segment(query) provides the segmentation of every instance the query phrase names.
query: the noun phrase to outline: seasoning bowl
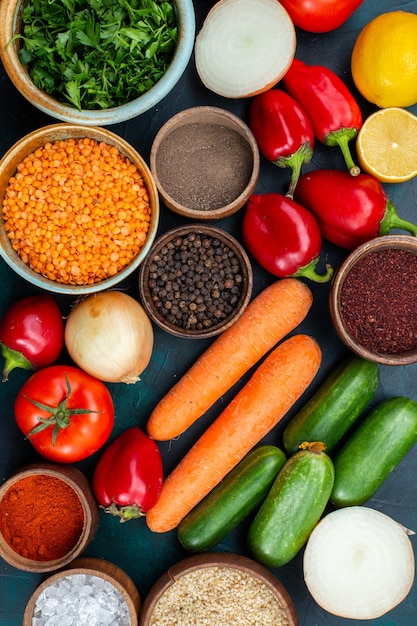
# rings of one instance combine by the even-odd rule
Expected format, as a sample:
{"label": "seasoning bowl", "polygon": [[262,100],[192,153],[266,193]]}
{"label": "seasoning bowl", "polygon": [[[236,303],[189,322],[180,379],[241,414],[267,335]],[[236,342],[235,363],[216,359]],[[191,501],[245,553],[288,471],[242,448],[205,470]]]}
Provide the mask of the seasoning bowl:
{"label": "seasoning bowl", "polygon": [[[0,237],[0,254],[4,260],[18,275],[37,287],[51,292],[76,296],[85,295],[111,288],[131,275],[144,260],[156,235],[159,219],[159,199],[157,189],[150,170],[141,155],[125,140],[108,130],[96,127],[87,129],[83,125],[69,124],[53,124],[31,132],[12,146],[0,160],[0,208],[1,212]],[[74,217],[81,222],[93,213],[92,228],[86,228],[83,233],[82,250],[77,246],[73,257],[93,250],[92,262],[97,267],[90,269],[88,277],[81,272],[72,283],[64,281],[57,274],[61,269],[61,263],[67,263],[66,268],[73,267],[62,257],[67,254],[72,241],[72,230],[66,243],[59,242],[60,249],[53,277],[45,272],[40,273],[31,267],[19,252],[15,250],[6,231],[5,218],[5,199],[11,178],[15,176],[17,169],[27,156],[49,144],[71,140],[81,141],[87,138],[99,145],[106,143],[110,150],[117,149],[121,159],[126,159],[126,166],[135,166],[147,191],[149,216],[145,241],[139,240],[137,249],[129,245],[127,256],[123,260],[124,251],[119,253],[125,264],[102,276],[102,267],[108,262],[110,254],[104,255],[104,261],[96,257],[98,231],[103,241],[113,240],[113,249],[122,250],[126,243],[120,232],[124,232],[124,227],[138,231],[142,223],[135,213],[141,202],[132,201],[127,210],[117,215],[113,212],[119,198],[110,196],[110,192],[99,188],[103,183],[99,181],[92,183],[92,171],[86,172],[85,167],[92,164],[74,165],[70,176],[80,167],[80,187],[77,191],[73,188],[73,200],[77,202],[85,195],[89,196],[78,209],[80,213]],[[49,219],[45,225],[45,213],[41,208],[36,219],[44,219],[39,226],[43,228],[42,241],[50,236],[55,241],[59,234],[54,222]],[[60,221],[62,213],[61,199],[57,194],[58,201],[52,218]],[[55,188],[56,194],[66,193],[66,183],[64,175]],[[25,205],[27,228],[37,222]],[[37,200],[36,194],[43,192],[37,189],[25,198],[32,203]],[[104,212],[101,202],[112,220],[103,223],[102,216]],[[125,179],[125,187],[133,187],[123,173],[119,179]],[[50,178],[61,175],[52,169]],[[73,215],[70,224],[66,226],[71,229],[75,220]],[[15,230],[20,234],[23,227]],[[32,189],[39,181],[31,184]]]}
{"label": "seasoning bowl", "polygon": [[227,616],[232,614],[237,624],[240,611],[244,617],[243,623],[295,626],[299,624],[295,607],[287,591],[280,581],[266,568],[253,560],[237,554],[213,552],[189,557],[169,568],[154,585],[145,599],[139,617],[139,626],[149,626],[155,623],[180,623],[181,619],[173,619],[178,615],[182,616],[185,623],[198,623],[223,624],[228,623]]}
{"label": "seasoning bowl", "polygon": [[99,521],[99,508],[93,496],[87,478],[74,466],[49,463],[27,465],[7,479],[0,488],[0,556],[12,566],[23,571],[44,573],[56,570],[66,566],[82,553],[95,536]]}
{"label": "seasoning bowl", "polygon": [[[71,565],[45,579],[32,595],[25,609],[22,626],[32,626],[34,617],[39,616],[45,597],[51,596],[64,585],[68,585],[65,600],[68,606],[70,601],[68,595],[77,583],[88,585],[95,594],[91,593],[93,605],[92,610],[94,610],[95,604],[94,600],[98,600],[97,595],[103,588],[103,593],[107,591],[107,597],[102,599],[103,603],[108,598],[109,604],[106,610],[111,607],[117,611],[123,612],[124,619],[118,621],[113,617],[114,621],[100,621],[99,624],[106,624],[122,623],[127,626],[138,626],[138,615],[141,605],[141,599],[138,591],[132,579],[118,566],[108,561],[97,558],[84,557],[76,559]],[[86,615],[86,609],[83,609],[83,619]]]}
{"label": "seasoning bowl", "polygon": [[16,38],[11,44],[7,45],[22,29],[22,11],[26,0],[9,0],[0,4],[0,57],[5,70],[15,87],[28,101],[40,110],[54,118],[66,122],[94,126],[106,126],[126,121],[146,112],[160,102],[175,87],[186,69],[192,53],[195,39],[195,14],[192,0],[174,0],[174,4],[178,26],[178,40],[170,63],[166,71],[156,83],[147,91],[129,102],[110,108],[90,110],[84,109],[78,109],[62,102],[36,87],[29,74],[27,66],[22,65],[19,58],[19,51],[22,41]]}
{"label": "seasoning bowl", "polygon": [[170,118],[157,134],[152,145],[150,157],[150,167],[163,202],[171,211],[194,220],[210,220],[223,218],[233,214],[243,207],[255,189],[259,177],[260,167],[260,156],[256,141],[249,127],[238,117],[226,110],[211,106],[198,106],[183,111]]}
{"label": "seasoning bowl", "polygon": [[365,359],[385,365],[405,365],[417,362],[417,239],[409,235],[387,235],[376,238],[361,245],[351,252],[336,272],[331,286],[329,305],[332,322],[339,337],[349,349]]}
{"label": "seasoning bowl", "polygon": [[198,339],[212,337],[224,331],[238,320],[249,303],[252,294],[253,280],[252,268],[248,256],[239,242],[223,229],[210,225],[189,224],[171,229],[159,237],[155,242],[139,271],[139,290],[143,307],[153,321],[165,331],[178,337]]}

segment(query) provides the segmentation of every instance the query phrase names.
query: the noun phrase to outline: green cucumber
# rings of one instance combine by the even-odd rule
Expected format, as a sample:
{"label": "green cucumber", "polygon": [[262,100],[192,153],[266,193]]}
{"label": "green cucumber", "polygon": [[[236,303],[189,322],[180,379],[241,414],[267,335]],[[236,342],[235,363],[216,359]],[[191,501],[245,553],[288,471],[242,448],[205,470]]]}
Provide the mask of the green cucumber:
{"label": "green cucumber", "polygon": [[365,409],[375,394],[379,383],[379,366],[356,355],[350,355],[341,361],[335,368],[313,396],[287,424],[283,433],[283,442],[285,450],[289,454],[295,453],[304,441],[319,441],[325,444],[327,454],[336,445]]}
{"label": "green cucumber", "polygon": [[272,445],[263,445],[251,450],[242,460],[181,522],[177,531],[179,540],[185,549],[192,552],[201,552],[209,550],[221,541],[241,522],[253,511],[259,506],[269,491],[278,473],[286,461],[285,453],[277,447]]}
{"label": "green cucumber", "polygon": [[371,498],[390,474],[411,449],[417,441],[417,402],[409,398],[400,396],[388,399],[375,406],[354,431],[334,457],[335,480],[330,500],[338,507],[342,507],[362,504]]}
{"label": "green cucumber", "polygon": [[320,519],[328,503],[334,480],[334,468],[330,457],[325,453],[323,443],[306,443],[303,448],[289,458],[279,473],[270,491],[261,506],[249,528],[247,538],[248,549],[254,558],[263,565],[270,567],[278,567],[284,565],[294,558],[304,545],[313,529]]}

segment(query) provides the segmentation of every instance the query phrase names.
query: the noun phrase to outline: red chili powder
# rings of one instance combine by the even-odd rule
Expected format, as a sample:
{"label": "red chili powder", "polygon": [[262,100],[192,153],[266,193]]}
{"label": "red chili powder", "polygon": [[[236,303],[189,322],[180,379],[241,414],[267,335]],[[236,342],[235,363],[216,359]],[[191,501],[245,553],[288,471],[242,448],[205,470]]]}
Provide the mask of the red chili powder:
{"label": "red chili powder", "polygon": [[84,523],[84,514],[82,505],[76,493],[70,486],[60,479],[47,475],[34,475],[21,479],[7,490],[0,503],[0,530],[5,540],[15,552],[27,558],[38,561],[47,561],[62,558],[75,546],[82,532]]}
{"label": "red chili powder", "polygon": [[356,263],[347,276],[341,288],[340,310],[346,328],[356,342],[371,351],[383,354],[402,353],[417,348],[417,256],[409,251],[395,248],[390,248],[370,252]]}

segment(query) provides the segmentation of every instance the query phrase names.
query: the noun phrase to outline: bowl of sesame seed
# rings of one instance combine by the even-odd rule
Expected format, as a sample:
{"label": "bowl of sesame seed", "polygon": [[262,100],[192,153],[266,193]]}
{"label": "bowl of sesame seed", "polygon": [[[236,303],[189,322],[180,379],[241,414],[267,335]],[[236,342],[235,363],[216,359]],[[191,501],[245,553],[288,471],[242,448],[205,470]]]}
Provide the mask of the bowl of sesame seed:
{"label": "bowl of sesame seed", "polygon": [[215,552],[188,557],[175,564],[157,580],[144,600],[139,617],[139,626],[148,626],[178,624],[189,626],[196,624],[243,624],[262,624],[262,626],[298,626],[299,622],[292,599],[283,585],[268,569],[251,559],[237,554]]}
{"label": "bowl of sesame seed", "polygon": [[20,140],[0,159],[0,254],[8,265],[20,276],[32,284],[50,292],[73,295],[85,295],[113,287],[130,276],[144,260],[155,238],[159,220],[159,197],[151,172],[141,155],[125,140],[108,130],[97,127],[86,129],[83,125],[67,124],[55,124],[37,129]]}
{"label": "bowl of sesame seed", "polygon": [[142,303],[150,318],[165,331],[176,336],[198,339],[212,337],[221,333],[239,318],[249,303],[252,294],[253,276],[250,261],[242,245],[232,236],[223,229],[207,224],[189,224],[171,229],[160,236],[154,243],[139,271],[139,290]]}

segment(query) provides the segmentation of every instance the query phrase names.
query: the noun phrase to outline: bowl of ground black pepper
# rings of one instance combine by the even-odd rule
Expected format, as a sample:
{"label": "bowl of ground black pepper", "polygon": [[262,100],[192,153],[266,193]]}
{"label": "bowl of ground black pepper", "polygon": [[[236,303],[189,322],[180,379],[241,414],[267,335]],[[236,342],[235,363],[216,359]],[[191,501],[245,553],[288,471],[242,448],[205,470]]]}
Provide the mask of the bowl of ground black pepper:
{"label": "bowl of ground black pepper", "polygon": [[268,569],[251,559],[237,554],[212,552],[207,554],[191,556],[173,565],[154,585],[145,599],[139,617],[139,626],[161,626],[175,624],[190,626],[194,624],[262,624],[262,626],[298,626],[299,622],[294,604],[285,587]]}
{"label": "bowl of ground black pepper", "polygon": [[336,273],[332,283],[330,295],[330,312],[333,324],[340,338],[349,349],[366,359],[386,365],[404,365],[417,362],[417,239],[409,235],[387,235],[364,243],[349,254]]}
{"label": "bowl of ground black pepper", "polygon": [[78,557],[94,538],[98,527],[99,517],[99,508],[92,494],[87,478],[77,468],[68,465],[62,466],[51,463],[40,463],[26,466],[7,479],[0,488],[0,556],[11,565],[18,569],[30,572],[48,572],[60,569]]}
{"label": "bowl of ground black pepper", "polygon": [[157,134],[152,145],[150,157],[150,167],[163,203],[175,213],[197,220],[210,220],[223,218],[233,214],[243,207],[255,189],[259,177],[260,165],[260,157],[256,141],[249,127],[237,116],[221,108],[210,106],[197,106],[183,111],[170,118]]}
{"label": "bowl of ground black pepper", "polygon": [[212,225],[189,224],[171,229],[159,237],[155,242],[140,269],[139,276],[139,289],[142,303],[150,318],[160,327],[173,335],[197,339],[212,337],[221,333],[238,319],[248,305],[252,294],[253,280],[252,268],[248,256],[239,242],[227,232]]}

